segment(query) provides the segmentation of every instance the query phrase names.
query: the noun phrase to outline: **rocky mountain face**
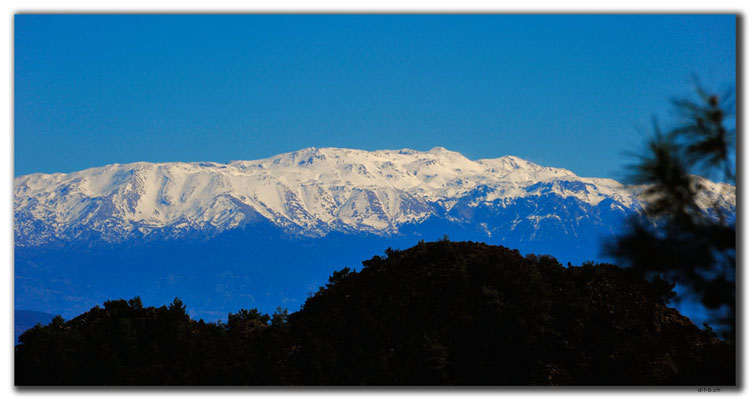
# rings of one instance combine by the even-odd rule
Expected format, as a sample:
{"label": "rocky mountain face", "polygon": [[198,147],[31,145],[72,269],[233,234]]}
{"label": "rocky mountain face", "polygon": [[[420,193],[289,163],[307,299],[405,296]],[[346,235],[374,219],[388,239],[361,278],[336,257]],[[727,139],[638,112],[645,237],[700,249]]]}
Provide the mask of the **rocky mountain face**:
{"label": "rocky mountain face", "polygon": [[[207,316],[216,310],[285,305],[294,308],[335,268],[355,265],[388,247],[409,247],[421,239],[434,240],[448,234],[452,239],[480,241],[541,254],[552,254],[564,262],[599,259],[602,241],[614,237],[627,216],[643,211],[639,187],[627,187],[611,179],[580,177],[568,170],[541,166],[510,155],[494,159],[470,160],[460,154],[439,147],[426,152],[407,150],[368,151],[333,148],[309,148],[261,160],[220,163],[148,163],[116,164],[65,174],[30,174],[14,179],[14,206],[16,269],[16,307],[58,312],[63,303],[79,311],[113,296],[131,297],[139,295],[159,301],[173,294],[184,299],[186,289],[197,297],[185,303],[200,305]],[[704,180],[700,203],[708,211],[715,206],[734,212],[736,205],[734,186]]]}

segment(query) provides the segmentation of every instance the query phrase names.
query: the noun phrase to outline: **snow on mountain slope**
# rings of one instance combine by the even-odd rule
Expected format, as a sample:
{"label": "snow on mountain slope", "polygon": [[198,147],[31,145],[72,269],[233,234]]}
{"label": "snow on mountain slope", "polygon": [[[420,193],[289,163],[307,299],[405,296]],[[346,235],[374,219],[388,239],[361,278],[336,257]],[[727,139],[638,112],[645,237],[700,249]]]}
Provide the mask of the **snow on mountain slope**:
{"label": "snow on mountain slope", "polygon": [[[636,211],[641,208],[636,191],[609,179],[579,177],[565,169],[545,167],[511,156],[493,159],[469,160],[459,153],[438,147],[426,152],[405,149],[373,151],[333,148],[308,148],[256,161],[234,161],[224,164],[207,162],[187,163],[148,163],[116,164],[65,174],[34,174],[17,177],[14,181],[15,235],[17,245],[34,245],[56,240],[70,240],[94,232],[109,241],[117,241],[136,234],[145,235],[160,231],[174,237],[196,230],[220,232],[265,219],[293,234],[315,237],[333,231],[374,233],[384,235],[396,233],[401,225],[423,221],[432,215],[457,219],[454,207],[506,206],[520,199],[548,195],[574,199],[585,205],[596,206],[604,200],[611,200],[610,207]],[[735,208],[734,186],[707,182],[706,204],[718,202]],[[546,216],[526,215],[537,221]]]}

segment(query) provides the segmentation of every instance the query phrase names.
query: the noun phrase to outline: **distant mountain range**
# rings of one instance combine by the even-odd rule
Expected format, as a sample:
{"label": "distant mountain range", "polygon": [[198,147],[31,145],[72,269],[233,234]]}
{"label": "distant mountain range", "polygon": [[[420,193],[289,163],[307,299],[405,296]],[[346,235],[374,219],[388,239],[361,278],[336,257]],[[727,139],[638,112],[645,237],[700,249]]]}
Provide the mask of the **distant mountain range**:
{"label": "distant mountain range", "polygon": [[[626,217],[643,211],[642,187],[628,187],[610,179],[580,177],[568,170],[541,166],[513,156],[475,160],[439,147],[426,152],[405,149],[374,151],[332,148],[309,148],[256,161],[115,164],[66,174],[30,174],[14,179],[16,307],[65,314],[76,314],[108,298],[137,296],[162,304],[175,296],[194,306],[193,314],[210,318],[243,308],[298,307],[334,269],[356,265],[389,247],[409,247],[421,239],[434,240],[448,234],[451,239],[480,241],[540,254],[551,254],[566,263],[599,258],[602,241],[615,237]],[[736,205],[735,186],[703,180],[699,203],[708,212],[717,206],[734,214]]]}

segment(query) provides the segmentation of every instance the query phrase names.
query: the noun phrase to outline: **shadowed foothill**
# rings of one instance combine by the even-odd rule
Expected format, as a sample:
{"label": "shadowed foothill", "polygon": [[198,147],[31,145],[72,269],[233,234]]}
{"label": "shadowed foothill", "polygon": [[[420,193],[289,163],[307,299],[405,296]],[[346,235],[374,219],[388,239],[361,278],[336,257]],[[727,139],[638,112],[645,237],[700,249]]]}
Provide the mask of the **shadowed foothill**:
{"label": "shadowed foothill", "polygon": [[288,385],[731,385],[735,383],[734,344],[720,340],[710,329],[701,330],[664,302],[672,296],[672,286],[661,280],[649,282],[613,265],[587,263],[566,268],[549,256],[524,255],[504,247],[468,242],[446,241],[421,243],[405,251],[390,250],[365,262],[363,270],[356,272],[347,268],[333,273],[328,284],[308,299],[300,311],[290,314],[280,309],[272,316],[246,309],[229,315],[227,322],[209,323],[190,319],[181,300],[160,308],[142,306],[140,299],[110,301],[66,322],[60,318],[24,333],[16,350],[16,385],[238,385],[255,384]]}

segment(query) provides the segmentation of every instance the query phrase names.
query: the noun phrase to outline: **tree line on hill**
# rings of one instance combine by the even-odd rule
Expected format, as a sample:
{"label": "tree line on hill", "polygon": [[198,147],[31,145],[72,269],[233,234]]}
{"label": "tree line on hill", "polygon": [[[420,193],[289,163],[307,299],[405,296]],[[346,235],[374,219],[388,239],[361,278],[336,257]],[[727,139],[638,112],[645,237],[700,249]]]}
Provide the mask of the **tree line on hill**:
{"label": "tree line on hill", "polygon": [[302,309],[292,314],[280,309],[270,316],[253,309],[230,314],[226,322],[192,321],[180,299],[161,307],[144,307],[139,298],[110,301],[68,321],[58,317],[45,326],[39,325],[22,334],[15,350],[15,381],[17,385],[733,385],[735,381],[734,342],[720,340],[710,328],[700,329],[665,303],[674,294],[672,285],[661,279],[649,280],[613,265],[587,263],[566,268],[549,256],[521,255],[518,251],[477,243],[442,240],[399,251],[388,249],[385,257],[377,256],[365,262],[362,271],[342,270],[333,273],[325,287],[307,299]]}

